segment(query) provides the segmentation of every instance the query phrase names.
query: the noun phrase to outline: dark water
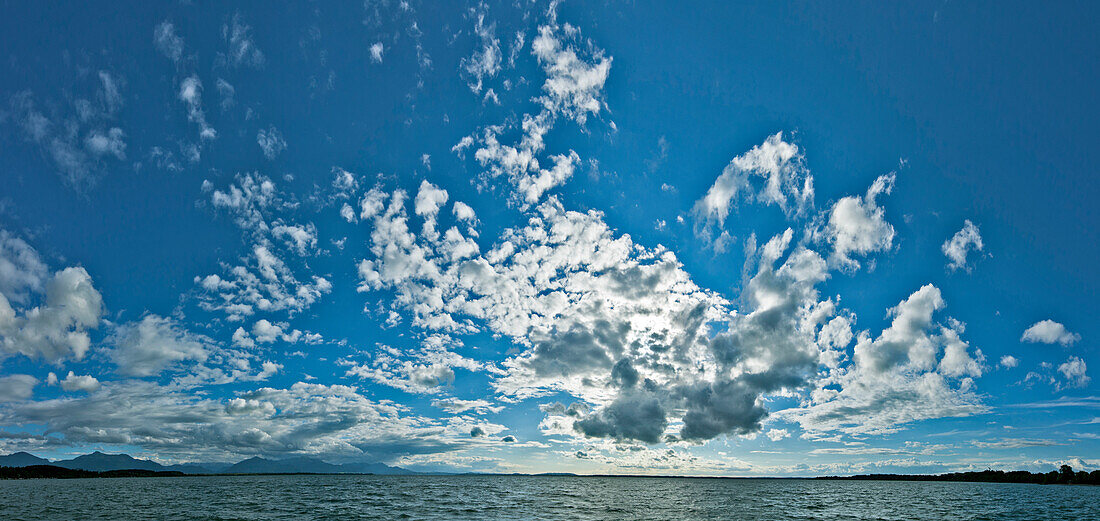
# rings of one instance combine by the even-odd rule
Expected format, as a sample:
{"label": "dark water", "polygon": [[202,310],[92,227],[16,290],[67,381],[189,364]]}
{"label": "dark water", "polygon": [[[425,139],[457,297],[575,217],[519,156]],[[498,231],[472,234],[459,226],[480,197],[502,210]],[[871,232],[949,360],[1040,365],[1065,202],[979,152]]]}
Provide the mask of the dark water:
{"label": "dark water", "polygon": [[1077,520],[1100,519],[1100,487],[962,483],[852,482],[799,480],[731,480],[709,479],[447,476],[252,476],[244,477],[207,477],[0,481],[0,520],[184,520],[413,519],[436,520],[468,519],[639,520],[806,520],[817,519],[840,520]]}

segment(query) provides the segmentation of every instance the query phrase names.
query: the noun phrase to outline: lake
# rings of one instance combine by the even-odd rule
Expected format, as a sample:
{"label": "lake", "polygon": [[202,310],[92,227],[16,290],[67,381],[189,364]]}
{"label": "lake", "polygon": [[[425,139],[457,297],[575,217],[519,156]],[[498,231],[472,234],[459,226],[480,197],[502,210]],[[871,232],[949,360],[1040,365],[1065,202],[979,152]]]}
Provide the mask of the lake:
{"label": "lake", "polygon": [[529,476],[400,476],[284,475],[0,481],[0,518],[11,521],[92,519],[111,520],[277,520],[303,519],[518,520],[540,519],[561,520],[765,520],[942,520],[1100,520],[1100,487],[1018,484],[734,479]]}

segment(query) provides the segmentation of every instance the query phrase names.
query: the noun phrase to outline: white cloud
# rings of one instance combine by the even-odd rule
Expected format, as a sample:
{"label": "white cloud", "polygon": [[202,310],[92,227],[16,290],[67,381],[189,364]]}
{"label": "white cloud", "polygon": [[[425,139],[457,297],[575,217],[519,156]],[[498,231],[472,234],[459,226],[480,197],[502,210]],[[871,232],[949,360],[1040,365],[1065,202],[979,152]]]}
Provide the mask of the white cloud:
{"label": "white cloud", "polygon": [[785,429],[771,429],[766,432],[766,436],[772,441],[775,442],[789,437],[790,433]]}
{"label": "white cloud", "polygon": [[983,251],[984,245],[978,227],[968,220],[965,220],[964,227],[942,245],[942,250],[949,260],[948,266],[952,271],[962,268],[969,270],[970,268],[967,263],[967,256],[971,250]]}
{"label": "white cloud", "polygon": [[338,167],[333,167],[332,171],[334,175],[332,186],[337,198],[350,198],[358,187],[358,180],[355,174]]}
{"label": "white cloud", "polygon": [[17,237],[5,230],[0,229],[0,294],[6,297],[9,301],[20,304],[25,303],[31,293],[41,291],[48,276],[48,268],[34,249],[22,239]]}
{"label": "white cloud", "polygon": [[277,222],[271,229],[272,235],[277,238],[283,239],[287,244],[291,248],[300,255],[304,256],[317,247],[317,231],[315,225],[308,223],[305,225],[290,225]]}
{"label": "white cloud", "polygon": [[472,55],[461,60],[460,67],[471,79],[467,86],[475,93],[480,93],[484,80],[493,77],[501,68],[502,57],[499,40],[495,36],[495,24],[486,24],[485,20],[484,3],[480,12],[477,13],[477,21],[474,32],[478,37],[480,46]]}
{"label": "white cloud", "polygon": [[33,396],[33,389],[40,382],[32,376],[23,374],[13,374],[15,375],[0,376],[0,403],[27,400]]}
{"label": "white cloud", "polygon": [[1051,344],[1058,343],[1064,346],[1068,346],[1078,342],[1081,338],[1079,334],[1068,331],[1063,324],[1047,319],[1035,323],[1026,330],[1021,337],[1021,341],[1033,343],[1044,343]]}
{"label": "white cloud", "polygon": [[126,158],[125,154],[126,146],[124,132],[119,128],[115,127],[104,133],[97,131],[93,131],[89,133],[85,140],[85,148],[95,156],[102,156],[108,154],[112,155],[121,160]]}
{"label": "white cloud", "polygon": [[164,21],[156,26],[154,33],[154,42],[157,49],[165,56],[177,63],[182,57],[184,49],[184,42],[182,38],[177,35],[173,24],[167,21]]}
{"label": "white cloud", "polygon": [[778,416],[798,422],[811,438],[818,438],[831,431],[856,436],[885,434],[899,431],[907,423],[934,418],[970,416],[987,410],[973,390],[973,378],[981,375],[983,358],[979,350],[970,355],[968,345],[961,340],[955,330],[933,323],[933,314],[944,306],[940,291],[935,286],[925,285],[889,311],[893,318],[889,327],[874,339],[866,332],[861,332],[856,341],[853,364],[831,369],[801,407],[781,411]]}
{"label": "white cloud", "polygon": [[93,392],[99,389],[101,384],[97,379],[89,375],[76,375],[73,371],[69,371],[67,377],[59,383],[63,390],[70,391],[74,391]]}
{"label": "white cloud", "polygon": [[578,56],[573,46],[563,41],[561,29],[556,25],[544,25],[539,28],[538,35],[532,43],[532,50],[545,72],[547,77],[543,85],[544,96],[539,99],[545,108],[556,114],[562,114],[577,121],[580,125],[584,125],[589,114],[597,114],[602,107],[601,92],[609,74],[612,58],[603,56],[602,51],[593,51],[590,63],[583,60]]}
{"label": "white cloud", "polygon": [[453,213],[456,219],[472,223],[476,223],[477,220],[475,211],[470,206],[465,203],[457,200],[453,205]]}
{"label": "white cloud", "polygon": [[241,17],[238,12],[232,17],[231,21],[223,26],[222,32],[227,44],[227,52],[226,56],[229,64],[238,67],[242,65],[253,68],[259,68],[263,66],[265,61],[264,53],[259,49],[252,39],[251,32],[251,27],[241,22]]}
{"label": "white cloud", "polygon": [[[638,247],[626,236],[616,236],[595,212],[568,212],[553,198],[539,206],[529,226],[507,230],[489,252],[455,257],[444,244],[410,233],[403,192],[397,190],[385,211],[374,214],[370,257],[360,262],[361,291],[394,290],[393,309],[411,313],[413,325],[430,331],[470,333],[486,330],[511,338],[522,351],[504,362],[504,373],[492,385],[511,401],[562,390],[595,406],[588,415],[569,420],[572,434],[658,442],[667,434],[700,441],[727,433],[755,432],[768,412],[756,400],[763,394],[802,387],[819,358],[813,332],[830,312],[819,310],[809,315],[817,294],[812,286],[825,278],[825,261],[813,252],[798,248],[778,268],[773,265],[790,246],[790,230],[761,249],[758,272],[749,291],[749,312],[730,314],[728,301],[695,285],[670,251]],[[454,378],[437,364],[383,360],[396,373],[386,373],[384,365],[357,365],[351,373],[402,388],[426,392]],[[412,384],[422,372],[432,377],[419,386]],[[709,323],[719,322],[728,332],[711,331]],[[681,430],[664,432],[679,421]]]}
{"label": "white cloud", "polygon": [[384,46],[382,42],[376,42],[369,47],[371,58],[372,63],[381,63],[383,59]]}
{"label": "white cloud", "polygon": [[283,330],[281,326],[276,325],[265,319],[261,319],[253,325],[252,333],[258,342],[263,343],[271,343],[277,340],[283,335]]}
{"label": "white cloud", "polygon": [[179,90],[178,98],[186,104],[188,108],[188,120],[199,125],[199,135],[201,141],[216,139],[217,133],[207,122],[202,106],[202,83],[196,74],[182,79]]}
{"label": "white cloud", "polygon": [[876,198],[882,194],[890,194],[895,183],[895,175],[891,173],[877,178],[864,197],[854,196],[844,197],[835,203],[828,214],[828,222],[824,231],[824,237],[834,248],[829,261],[845,269],[859,269],[860,263],[852,257],[858,255],[866,255],[873,252],[884,251],[891,247],[895,232],[893,226],[886,221],[884,209],[877,205]]}
{"label": "white cloud", "polygon": [[268,361],[262,363],[261,372],[256,375],[255,379],[260,381],[265,380],[276,374],[283,369],[283,365]]}
{"label": "white cloud", "polygon": [[472,410],[479,413],[494,412],[498,412],[504,408],[500,406],[493,406],[492,402],[480,399],[472,400],[465,400],[451,397],[442,399],[433,400],[430,404],[434,407],[440,408],[452,414],[461,414]]}
{"label": "white cloud", "polygon": [[[777,205],[789,216],[802,216],[813,204],[814,191],[813,179],[805,165],[805,159],[797,145],[784,141],[781,132],[770,136],[761,144],[732,160],[708,190],[707,194],[696,202],[693,208],[699,231],[708,233],[712,226],[723,228],[731,209],[740,200],[757,201],[767,205]],[[754,178],[761,180],[760,190],[754,190],[752,184]]]}
{"label": "white cloud", "polygon": [[[118,110],[124,102],[121,90],[124,84],[124,79],[102,70],[87,77],[98,79],[92,92],[83,92],[76,86],[64,104],[47,100],[45,113],[39,109],[30,91],[19,92],[11,97],[11,117],[21,129],[26,140],[40,148],[41,152],[56,168],[70,187],[80,191],[94,184],[98,173],[104,171],[108,158],[125,159],[125,133],[115,122]],[[67,111],[64,106],[71,106]]]}
{"label": "white cloud", "polygon": [[554,166],[550,170],[541,169],[534,175],[521,176],[517,178],[516,187],[520,194],[525,205],[530,205],[538,202],[544,193],[551,189],[562,184],[572,176],[581,158],[571,150],[568,154],[553,155],[548,158],[554,162]]}
{"label": "white cloud", "polygon": [[107,115],[112,115],[123,105],[124,101],[120,89],[120,81],[109,72],[101,70],[97,73],[101,83],[101,88],[99,95],[104,107],[103,108]]}
{"label": "white cloud", "polygon": [[1076,387],[1078,388],[1085,387],[1092,379],[1086,375],[1087,368],[1086,363],[1080,357],[1072,356],[1058,367],[1058,372],[1062,374],[1066,381],[1065,387]]}
{"label": "white cloud", "polygon": [[439,210],[447,201],[449,197],[448,192],[425,180],[420,185],[415,201],[414,209],[417,215],[433,218],[437,215]]}
{"label": "white cloud", "polygon": [[[582,59],[567,38],[579,38],[578,32],[571,27],[564,29],[556,25],[548,25],[540,28],[540,34],[533,46],[534,53],[546,76],[543,93],[538,99],[542,108],[537,114],[524,114],[519,124],[523,135],[514,143],[502,143],[499,139],[513,124],[484,127],[473,136],[466,136],[451,149],[461,156],[477,141],[479,145],[474,154],[475,159],[485,170],[480,176],[478,188],[485,189],[491,180],[504,176],[515,189],[512,201],[525,211],[537,204],[547,191],[561,185],[571,177],[581,160],[573,150],[549,156],[545,160],[554,164],[551,168],[542,168],[539,157],[545,149],[544,138],[561,116],[572,119],[582,126],[586,123],[588,116],[600,112],[602,104],[601,94],[612,61],[597,49],[589,49],[590,61]],[[473,87],[480,88],[476,82]]]}
{"label": "white cloud", "polygon": [[1019,364],[1019,360],[1015,357],[1011,355],[1005,355],[1001,357],[999,365],[1004,368],[1009,369],[1017,367]]}
{"label": "white cloud", "polygon": [[[68,444],[122,444],[140,446],[163,457],[202,461],[236,459],[259,453],[271,455],[324,455],[370,461],[388,461],[405,454],[453,451],[470,440],[469,429],[410,414],[405,407],[389,402],[372,401],[361,394],[356,387],[299,383],[283,389],[264,387],[217,399],[142,380],[104,383],[98,392],[82,396],[14,403],[0,409],[0,425],[45,425],[47,430],[62,435]],[[20,400],[30,396],[22,391],[33,386],[33,378],[18,374],[20,395],[11,398]],[[276,371],[278,363],[266,366],[267,373]],[[0,393],[15,387],[0,384]]]}
{"label": "white cloud", "polygon": [[90,346],[90,339],[87,330],[98,326],[103,310],[102,296],[94,287],[88,274],[82,267],[69,267],[55,273],[45,286],[45,302],[39,306],[17,312],[5,295],[0,294],[0,359],[6,355],[21,354],[31,358],[39,358],[49,361],[59,361],[66,358],[83,359]]}
{"label": "white cloud", "polygon": [[206,340],[186,331],[171,319],[147,314],[142,320],[117,326],[107,342],[114,346],[110,353],[111,360],[118,366],[118,371],[123,375],[143,377],[157,375],[174,363],[187,360],[201,362],[207,359],[211,352]]}
{"label": "white cloud", "polygon": [[235,104],[235,88],[227,81],[222,78],[217,78],[216,87],[221,98],[220,105],[222,111],[225,112],[232,108]]}
{"label": "white cloud", "polygon": [[283,151],[287,148],[287,144],[282,135],[275,126],[271,126],[268,130],[260,129],[257,134],[257,143],[262,150],[265,157],[269,160],[273,160]]}
{"label": "white cloud", "polygon": [[237,224],[254,243],[238,265],[223,264],[224,273],[194,278],[201,291],[198,297],[202,308],[208,311],[222,311],[233,321],[240,321],[258,311],[297,313],[307,308],[333,289],[331,282],[324,277],[311,274],[303,258],[312,253],[317,253],[317,230],[313,223],[297,224],[282,216],[298,207],[296,203],[286,201],[270,178],[254,173],[237,174],[234,184],[223,190],[217,189],[208,181],[203,183],[203,191],[210,194],[212,207],[229,211]]}

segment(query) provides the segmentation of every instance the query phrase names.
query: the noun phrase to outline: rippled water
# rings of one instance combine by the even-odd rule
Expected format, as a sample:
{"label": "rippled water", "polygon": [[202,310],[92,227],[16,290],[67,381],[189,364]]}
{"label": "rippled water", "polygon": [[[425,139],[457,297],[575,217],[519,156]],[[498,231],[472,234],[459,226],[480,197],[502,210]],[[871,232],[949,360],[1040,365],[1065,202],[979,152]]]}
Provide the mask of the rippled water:
{"label": "rippled water", "polygon": [[812,481],[808,480],[724,479],[483,476],[328,476],[259,476],[0,481],[0,519],[11,520],[160,520],[403,519],[448,520],[454,519],[655,520],[783,519],[876,520],[952,519],[981,520],[1077,520],[1100,519],[1100,487],[962,483]]}

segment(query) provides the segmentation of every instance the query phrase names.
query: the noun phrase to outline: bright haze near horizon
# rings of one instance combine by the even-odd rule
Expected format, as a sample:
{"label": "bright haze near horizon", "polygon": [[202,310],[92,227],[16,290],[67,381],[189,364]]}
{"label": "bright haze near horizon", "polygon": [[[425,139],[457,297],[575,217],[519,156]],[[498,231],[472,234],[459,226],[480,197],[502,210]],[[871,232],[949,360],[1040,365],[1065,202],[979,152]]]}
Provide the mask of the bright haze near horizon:
{"label": "bright haze near horizon", "polygon": [[99,450],[169,463],[311,456],[331,462],[380,462],[420,471],[537,472],[750,476],[940,472],[992,468],[1047,471],[1065,462],[1082,471],[1100,468],[1098,272],[1098,4],[1088,2],[706,3],[689,9],[656,2],[367,2],[97,2],[83,4],[0,1],[0,454],[23,450],[56,459]]}

